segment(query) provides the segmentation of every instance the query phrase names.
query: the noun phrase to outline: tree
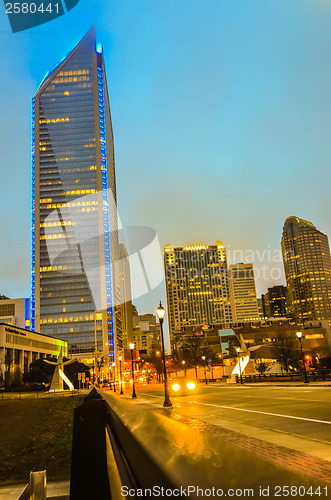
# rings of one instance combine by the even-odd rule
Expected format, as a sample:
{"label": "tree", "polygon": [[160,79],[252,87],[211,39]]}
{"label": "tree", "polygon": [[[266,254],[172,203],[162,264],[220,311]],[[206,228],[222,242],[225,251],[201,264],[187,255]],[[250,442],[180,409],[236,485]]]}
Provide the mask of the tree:
{"label": "tree", "polygon": [[232,359],[232,358],[236,358],[238,355],[237,351],[237,347],[240,347],[240,343],[237,337],[233,338],[235,339],[229,341],[227,349],[227,355],[224,356],[224,357]]}
{"label": "tree", "polygon": [[[23,383],[33,384],[34,383],[48,385],[50,384],[54,373],[54,366],[45,363],[43,359],[37,359],[30,364],[28,372],[23,374]],[[53,362],[57,362],[57,357],[49,357],[48,360]]]}
{"label": "tree", "polygon": [[277,360],[281,365],[282,369],[287,373],[292,369],[300,367],[300,356],[298,348],[295,344],[296,344],[296,339],[291,339],[287,337],[283,336],[278,339],[278,340],[275,346],[275,352]]}
{"label": "tree", "polygon": [[159,382],[163,373],[163,362],[161,352],[160,350],[155,350],[157,351],[153,351],[151,355],[145,357],[145,362],[147,362],[151,363],[154,367],[154,368],[157,373],[158,378]]}
{"label": "tree", "polygon": [[269,371],[272,365],[272,363],[264,362],[258,362],[260,363],[255,363],[254,365],[257,372],[262,375],[266,372]]}
{"label": "tree", "polygon": [[197,370],[198,366],[202,366],[203,364],[202,356],[209,358],[213,353],[212,349],[204,344],[204,337],[196,334],[191,335],[186,337],[184,341],[182,349],[183,353],[183,357],[189,365],[193,366],[195,370],[196,378],[198,378]]}
{"label": "tree", "polygon": [[5,352],[4,362],[5,366],[5,371],[4,375],[5,383],[5,389],[8,390],[10,389],[12,379],[11,370],[11,369],[14,364],[14,351],[11,349],[6,349]]}
{"label": "tree", "polygon": [[187,367],[188,369],[187,362],[183,357],[184,353],[184,352],[182,348],[180,349],[178,348],[173,350],[171,355],[170,366],[168,370],[170,372],[175,372],[177,376],[177,372],[182,370],[184,369],[186,374]]}
{"label": "tree", "polygon": [[[36,383],[39,384],[50,385],[54,374],[55,367],[45,362],[44,359],[37,359],[30,364],[28,372],[23,374],[23,382],[28,384],[32,384]],[[85,372],[87,378],[90,374],[88,366],[78,361],[71,364],[64,367],[64,371],[66,375],[76,388],[78,387],[78,373]],[[53,362],[57,362],[57,357],[49,357],[48,360]],[[64,361],[68,361],[70,358],[63,358]]]}
{"label": "tree", "polygon": [[312,358],[312,364],[314,368],[320,369],[324,367],[329,368],[331,368],[331,360],[330,351],[327,346],[318,346],[313,348],[311,352]]}
{"label": "tree", "polygon": [[[64,371],[66,375],[73,384],[75,388],[79,388],[78,373],[85,373],[85,378],[89,378],[90,376],[90,367],[79,361],[76,361],[72,363],[64,366]],[[68,360],[68,358],[64,358],[64,362]]]}

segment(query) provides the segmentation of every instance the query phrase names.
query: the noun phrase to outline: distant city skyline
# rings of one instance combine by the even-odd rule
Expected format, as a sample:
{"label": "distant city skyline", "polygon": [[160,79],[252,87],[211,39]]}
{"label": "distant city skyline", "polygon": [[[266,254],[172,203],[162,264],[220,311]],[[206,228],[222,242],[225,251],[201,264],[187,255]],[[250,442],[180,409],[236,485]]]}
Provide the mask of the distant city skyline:
{"label": "distant city skyline", "polygon": [[[258,297],[273,285],[286,284],[282,261],[269,262],[268,249],[272,259],[279,254],[283,223],[288,216],[295,216],[312,221],[324,234],[331,235],[329,184],[331,105],[331,35],[330,31],[331,7],[324,2],[294,1],[290,4],[283,2],[209,2],[182,0],[174,5],[158,5],[153,1],[142,2],[131,0],[119,3],[82,0],[71,12],[46,26],[15,34],[11,33],[7,16],[0,17],[0,57],[3,73],[1,90],[4,96],[10,90],[15,99],[4,103],[2,108],[1,161],[2,175],[0,225],[7,244],[2,248],[0,263],[0,292],[11,297],[26,297],[30,295],[29,249],[30,237],[30,99],[47,70],[75,45],[94,22],[105,47],[106,63],[110,81],[116,156],[119,210],[124,225],[148,226],[156,229],[162,246],[168,243],[179,246],[201,241],[208,244],[218,239],[229,249],[255,252],[254,267]],[[154,312],[160,298],[165,302],[165,285],[161,283],[157,289],[135,302],[140,313]],[[265,276],[257,271],[264,265],[270,268]],[[271,275],[271,267],[279,271]]]}

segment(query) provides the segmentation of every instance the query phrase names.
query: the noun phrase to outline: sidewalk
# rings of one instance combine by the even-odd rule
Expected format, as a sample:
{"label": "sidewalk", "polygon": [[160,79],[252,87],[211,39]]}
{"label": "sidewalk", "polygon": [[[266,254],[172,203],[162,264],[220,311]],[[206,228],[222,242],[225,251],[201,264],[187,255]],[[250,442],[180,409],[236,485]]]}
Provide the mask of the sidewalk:
{"label": "sidewalk", "polygon": [[242,385],[239,383],[215,382],[208,382],[208,386],[212,388],[213,387],[231,387],[238,386],[261,387],[267,387],[271,386],[282,387],[306,387],[306,388],[310,386],[315,387],[331,387],[331,380],[325,381],[320,381],[311,381],[307,384],[302,381],[284,381],[282,382],[278,381],[268,382],[270,381],[260,382],[254,382],[244,381]]}
{"label": "sidewalk", "polygon": [[[190,427],[215,438],[219,438],[224,441],[229,442],[240,448],[244,449],[271,462],[293,471],[327,483],[331,483],[331,470],[330,445],[316,442],[309,443],[308,440],[287,434],[272,436],[273,432],[266,429],[256,429],[249,425],[242,425],[229,421],[223,421],[223,426],[207,423],[201,416],[201,420],[184,415],[180,409],[177,414],[177,407],[176,412],[170,413],[166,417],[182,423]],[[155,410],[160,413],[165,410]]]}
{"label": "sidewalk", "polygon": [[[53,482],[47,483],[47,498],[54,498],[68,496],[69,499],[70,481],[63,481],[61,482]],[[26,485],[27,484],[19,485],[0,487],[0,500],[17,500],[22,493]]]}

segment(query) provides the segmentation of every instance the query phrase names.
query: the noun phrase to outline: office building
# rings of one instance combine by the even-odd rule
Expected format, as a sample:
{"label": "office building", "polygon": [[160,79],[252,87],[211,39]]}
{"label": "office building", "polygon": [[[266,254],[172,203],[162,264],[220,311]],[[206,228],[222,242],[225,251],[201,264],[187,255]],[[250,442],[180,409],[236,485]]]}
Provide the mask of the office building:
{"label": "office building", "polygon": [[165,280],[166,281],[168,312],[170,335],[172,342],[176,335],[181,335],[185,332],[195,332],[220,326],[231,322],[231,312],[227,272],[226,250],[222,242],[218,241],[213,245],[195,244],[178,247],[166,246],[164,250]]}
{"label": "office building", "polygon": [[265,316],[264,312],[263,305],[262,297],[258,298],[257,297],[258,305],[259,317],[260,319],[264,317]]}
{"label": "office building", "polygon": [[132,340],[135,345],[135,349],[139,350],[140,354],[146,354],[150,355],[154,351],[161,348],[160,337],[160,324],[156,321],[156,316],[152,314],[148,314],[140,315],[135,314],[133,317],[133,331]]}
{"label": "office building", "polygon": [[249,263],[247,264],[239,263],[234,265],[229,266],[228,272],[228,276],[231,306],[233,322],[242,322],[254,320],[259,320],[259,311],[255,285],[253,264]]}
{"label": "office building", "polygon": [[68,356],[68,346],[67,342],[62,340],[35,332],[22,328],[0,322],[0,373],[11,376],[18,375],[20,380],[21,375],[28,371],[31,362],[41,358],[50,357],[59,355],[61,348],[63,356]]}
{"label": "office building", "polygon": [[289,317],[301,326],[308,320],[322,320],[331,318],[331,258],[328,237],[316,228],[311,222],[295,217],[288,217],[284,224],[281,244],[287,287],[287,304]]}
{"label": "office building", "polygon": [[270,318],[271,316],[270,305],[269,298],[269,294],[267,291],[266,293],[261,295],[261,299],[262,311],[263,311],[262,316],[264,318]]}
{"label": "office building", "polygon": [[267,318],[274,317],[272,318],[281,317],[286,317],[287,314],[286,309],[286,300],[287,288],[282,285],[278,285],[267,289],[269,290],[264,294],[262,294],[263,316]]}
{"label": "office building", "polygon": [[31,280],[32,284],[31,315],[32,328],[45,334],[68,340],[70,353],[93,353],[95,346],[95,311],[102,311],[102,344],[106,346],[110,364],[116,360],[116,338],[122,337],[120,284],[118,267],[119,251],[113,135],[102,44],[96,42],[95,30],[91,29],[70,53],[48,72],[36,92],[32,101],[32,241]]}
{"label": "office building", "polygon": [[30,298],[24,298],[10,299],[4,296],[0,296],[0,322],[13,325],[24,329],[25,328],[30,329]]}

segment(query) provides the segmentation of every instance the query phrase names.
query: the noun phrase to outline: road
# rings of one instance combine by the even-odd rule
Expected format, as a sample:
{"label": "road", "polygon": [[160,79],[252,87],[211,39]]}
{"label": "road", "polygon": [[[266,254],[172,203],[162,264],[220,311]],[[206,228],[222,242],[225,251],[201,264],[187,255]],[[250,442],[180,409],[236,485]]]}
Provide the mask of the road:
{"label": "road", "polygon": [[[318,458],[331,461],[331,387],[309,386],[258,386],[217,384],[206,386],[202,385],[199,393],[192,396],[171,397],[174,412],[179,415],[241,433],[248,436],[255,437],[279,445],[310,454]],[[146,387],[137,387],[138,401],[151,405],[155,408],[161,407],[164,398],[162,388]]]}

